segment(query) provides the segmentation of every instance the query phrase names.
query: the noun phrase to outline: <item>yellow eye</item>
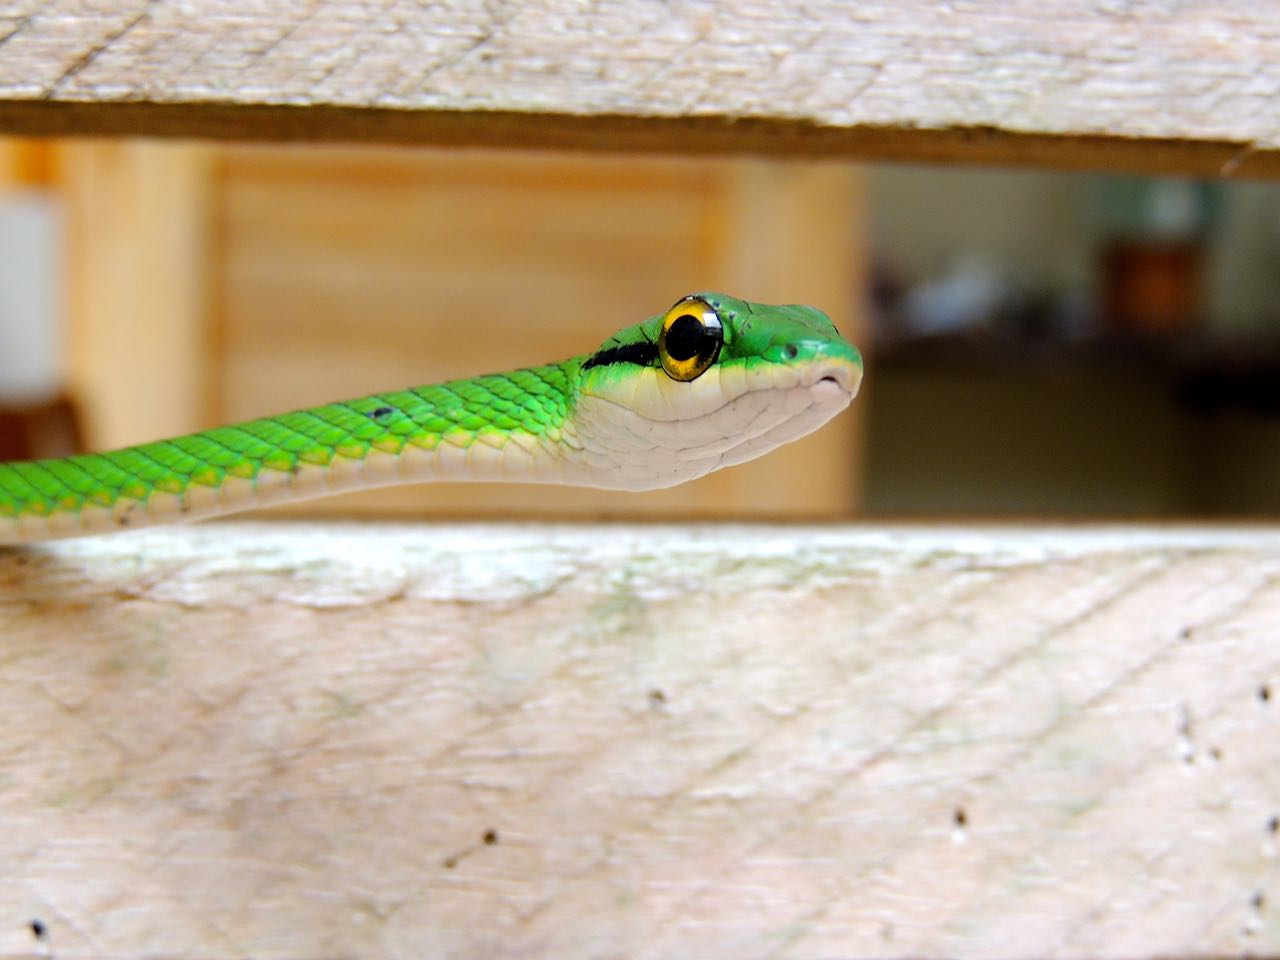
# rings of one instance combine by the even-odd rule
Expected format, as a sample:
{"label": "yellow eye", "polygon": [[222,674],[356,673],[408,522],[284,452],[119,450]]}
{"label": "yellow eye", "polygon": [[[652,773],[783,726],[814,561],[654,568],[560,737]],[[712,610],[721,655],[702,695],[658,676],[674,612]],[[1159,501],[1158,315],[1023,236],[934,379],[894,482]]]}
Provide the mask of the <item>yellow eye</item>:
{"label": "yellow eye", "polygon": [[678,381],[693,381],[715,362],[723,342],[723,329],[719,316],[709,304],[697,297],[686,297],[669,310],[663,320],[658,339],[658,351],[663,368],[668,375]]}

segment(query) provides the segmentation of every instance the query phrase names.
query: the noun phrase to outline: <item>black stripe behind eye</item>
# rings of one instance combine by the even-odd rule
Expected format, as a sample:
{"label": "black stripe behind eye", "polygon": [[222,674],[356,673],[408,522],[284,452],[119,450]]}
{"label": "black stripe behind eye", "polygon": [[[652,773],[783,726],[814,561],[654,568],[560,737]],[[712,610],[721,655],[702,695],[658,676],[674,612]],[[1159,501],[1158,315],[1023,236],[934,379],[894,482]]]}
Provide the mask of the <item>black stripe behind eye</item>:
{"label": "black stripe behind eye", "polygon": [[657,358],[657,345],[644,341],[634,343],[621,345],[603,350],[588,358],[581,369],[585,370],[594,367],[622,363],[628,363],[643,366],[651,366]]}

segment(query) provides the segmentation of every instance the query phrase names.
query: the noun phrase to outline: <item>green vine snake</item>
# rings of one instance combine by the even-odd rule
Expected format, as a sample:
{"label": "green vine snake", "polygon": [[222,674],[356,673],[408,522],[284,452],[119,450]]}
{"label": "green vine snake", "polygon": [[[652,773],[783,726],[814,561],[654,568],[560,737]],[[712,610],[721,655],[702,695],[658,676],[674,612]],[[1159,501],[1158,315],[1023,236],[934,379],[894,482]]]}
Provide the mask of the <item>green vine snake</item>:
{"label": "green vine snake", "polygon": [[754,458],[817,429],[850,404],[862,378],[862,358],[823,312],[809,306],[770,306],[710,292],[683,297],[668,311],[617,332],[591,354],[527,369],[384,393],[109,452],[0,464],[0,543],[20,543],[100,533],[220,514],[356,488],[411,482],[476,480],[551,483],[630,490],[670,486]]}

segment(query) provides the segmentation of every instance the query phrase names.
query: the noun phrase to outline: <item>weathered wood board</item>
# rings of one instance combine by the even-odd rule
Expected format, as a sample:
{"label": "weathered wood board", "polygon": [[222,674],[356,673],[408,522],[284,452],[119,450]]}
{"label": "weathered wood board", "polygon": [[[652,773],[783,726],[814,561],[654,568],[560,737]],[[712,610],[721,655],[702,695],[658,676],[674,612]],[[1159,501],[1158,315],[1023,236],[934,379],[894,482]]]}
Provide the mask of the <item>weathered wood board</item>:
{"label": "weathered wood board", "polygon": [[145,533],[0,556],[0,955],[73,957],[691,957],[1267,955],[1280,948],[1280,531],[1010,528],[612,527],[482,526],[240,525]]}
{"label": "weathered wood board", "polygon": [[1073,166],[1107,165],[1203,174],[1278,175],[1280,166],[1280,6],[1243,0],[1222,3],[1127,0],[1082,4],[1067,0],[978,0],[940,5],[922,0],[684,2],[540,0],[523,4],[482,0],[243,4],[219,0],[128,0],[106,5],[69,0],[13,0],[0,9],[0,130],[45,134],[132,133],[279,139],[348,139],[699,152],[740,150]]}

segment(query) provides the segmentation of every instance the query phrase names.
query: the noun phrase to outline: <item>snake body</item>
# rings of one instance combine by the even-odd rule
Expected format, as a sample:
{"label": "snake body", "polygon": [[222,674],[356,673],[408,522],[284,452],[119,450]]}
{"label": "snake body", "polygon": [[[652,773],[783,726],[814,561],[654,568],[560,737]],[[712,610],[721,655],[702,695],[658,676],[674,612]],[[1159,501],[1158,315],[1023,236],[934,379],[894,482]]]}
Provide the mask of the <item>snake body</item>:
{"label": "snake body", "polygon": [[0,543],[20,543],[122,530],[165,522],[202,518],[356,488],[422,481],[499,481],[553,483],[631,490],[670,486],[755,457],[814,430],[849,405],[861,381],[862,358],[821,311],[805,306],[769,306],[706,292],[685,297],[667,311],[609,337],[594,353],[536,367],[367,396],[108,452],[0,464]]}

